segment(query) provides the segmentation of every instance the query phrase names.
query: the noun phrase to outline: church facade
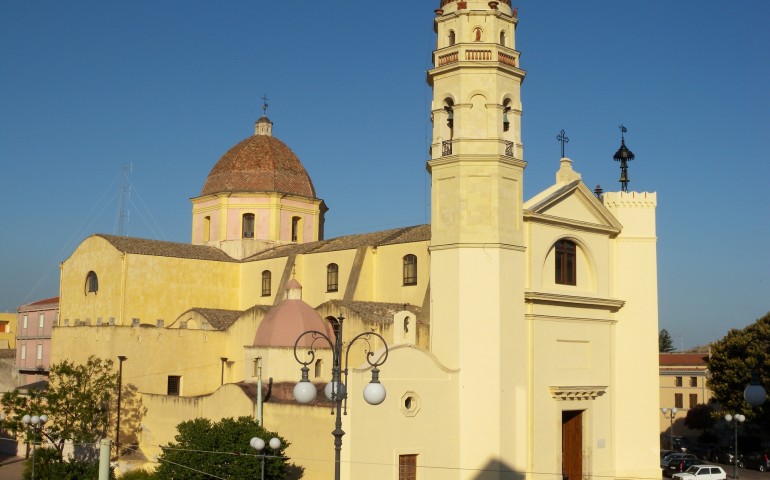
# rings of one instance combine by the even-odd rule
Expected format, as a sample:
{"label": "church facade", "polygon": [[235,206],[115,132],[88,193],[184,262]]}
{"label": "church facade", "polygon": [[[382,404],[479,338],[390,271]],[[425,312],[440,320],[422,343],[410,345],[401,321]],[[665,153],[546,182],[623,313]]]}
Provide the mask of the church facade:
{"label": "church facade", "polygon": [[[61,266],[60,321],[53,334],[53,360],[125,356],[122,379],[137,391],[147,412],[139,424],[123,427],[120,435],[149,458],[174,436],[176,423],[202,415],[214,419],[252,414],[293,443],[286,452],[310,480],[333,478],[334,464],[329,403],[298,404],[291,394],[300,372],[293,345],[302,331],[319,330],[334,338],[339,317],[345,317],[344,343],[369,330],[383,336],[389,345],[379,376],[388,394],[382,405],[369,406],[360,394],[371,377],[363,346],[353,345],[349,358],[361,360],[349,373],[347,415],[343,417],[342,478],[489,479],[658,478],[658,388],[655,193],[619,191],[597,195],[587,187],[567,157],[554,164],[555,184],[525,202],[523,195],[525,164],[521,134],[521,85],[525,75],[515,46],[516,14],[509,1],[443,0],[435,18],[437,45],[427,79],[432,88],[431,223],[324,240],[325,207],[298,157],[272,133],[272,123],[265,115],[256,122],[254,135],[237,144],[216,163],[193,203],[191,244],[102,235],[89,236]],[[322,348],[311,367],[310,379],[320,390],[331,380],[331,351]],[[385,347],[373,344],[374,355],[383,359]]]}

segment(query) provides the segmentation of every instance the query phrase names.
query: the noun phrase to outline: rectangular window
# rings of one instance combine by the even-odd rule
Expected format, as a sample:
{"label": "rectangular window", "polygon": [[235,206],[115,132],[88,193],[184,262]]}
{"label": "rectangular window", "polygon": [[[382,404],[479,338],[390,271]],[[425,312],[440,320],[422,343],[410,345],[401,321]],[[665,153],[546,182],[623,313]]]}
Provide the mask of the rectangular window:
{"label": "rectangular window", "polygon": [[209,242],[210,240],[211,226],[211,217],[209,216],[205,216],[203,220],[203,241],[205,242]]}
{"label": "rectangular window", "polygon": [[413,254],[409,254],[403,257],[403,286],[413,285],[417,284],[417,256]]}
{"label": "rectangular window", "polygon": [[679,387],[683,386],[683,380],[681,376],[677,376],[675,380],[675,386]]}
{"label": "rectangular window", "polygon": [[42,313],[40,314],[39,315],[39,328],[44,328],[45,322],[45,315],[46,314]]}
{"label": "rectangular window", "polygon": [[696,387],[698,386],[697,377],[690,377],[689,382],[689,386],[692,387]]}
{"label": "rectangular window", "polygon": [[689,409],[693,409],[698,403],[698,395],[696,394],[689,394]]}
{"label": "rectangular window", "polygon": [[174,396],[179,396],[181,391],[181,376],[168,376],[167,389],[167,395]]}
{"label": "rectangular window", "polygon": [[416,464],[417,454],[410,454],[408,455],[399,455],[399,473],[398,480],[416,480]]}
{"label": "rectangular window", "polygon": [[22,328],[25,329],[28,327],[28,316],[25,314],[23,317],[23,323]]}
{"label": "rectangular window", "polygon": [[679,393],[678,393],[676,394],[675,395],[675,407],[680,409],[683,408],[683,394]]}
{"label": "rectangular window", "polygon": [[38,344],[37,346],[37,350],[36,359],[38,360],[42,360],[43,356],[43,346],[42,344]]}
{"label": "rectangular window", "polygon": [[26,360],[26,344],[23,344],[22,343],[20,356],[21,360]]}

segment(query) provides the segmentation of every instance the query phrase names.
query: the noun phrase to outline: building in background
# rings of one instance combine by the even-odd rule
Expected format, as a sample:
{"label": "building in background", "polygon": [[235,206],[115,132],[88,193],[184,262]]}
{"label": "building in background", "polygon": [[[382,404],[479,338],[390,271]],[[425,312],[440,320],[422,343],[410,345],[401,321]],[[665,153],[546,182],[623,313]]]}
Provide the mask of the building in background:
{"label": "building in background", "polygon": [[[702,404],[708,405],[712,397],[712,393],[706,384],[709,374],[708,367],[709,353],[659,353],[660,394],[660,407],[669,409],[668,416],[660,415],[660,430],[662,439],[668,439],[671,435],[678,436],[695,437],[702,432],[689,429],[683,424],[688,411],[697,405]],[[677,408],[677,412],[672,422],[670,417],[672,408]]]}
{"label": "building in background", "polygon": [[47,380],[50,366],[51,352],[51,336],[53,326],[57,323],[59,308],[59,297],[54,297],[19,306],[17,316],[16,353],[14,370],[18,377],[18,386],[24,386],[37,382]]}
{"label": "building in background", "polygon": [[16,313],[0,313],[0,350],[7,349],[11,349],[15,348],[15,326],[17,317]]}

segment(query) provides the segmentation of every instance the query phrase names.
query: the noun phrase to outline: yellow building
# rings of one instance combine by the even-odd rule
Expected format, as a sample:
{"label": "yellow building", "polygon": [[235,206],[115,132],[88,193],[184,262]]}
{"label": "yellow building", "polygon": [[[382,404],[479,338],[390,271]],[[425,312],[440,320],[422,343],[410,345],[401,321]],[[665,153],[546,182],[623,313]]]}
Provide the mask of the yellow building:
{"label": "yellow building", "polygon": [[0,349],[11,349],[15,348],[15,332],[13,327],[16,322],[16,313],[0,313]]}
{"label": "yellow building", "polygon": [[[344,315],[344,343],[367,331],[383,335],[390,347],[379,377],[388,392],[382,405],[369,406],[360,395],[372,372],[364,358],[383,359],[383,345],[372,344],[373,357],[366,357],[363,343],[352,344],[341,468],[344,479],[558,479],[583,477],[658,478],[659,433],[653,417],[658,412],[656,193],[620,191],[594,195],[567,158],[554,159],[555,184],[527,201],[523,200],[524,160],[521,132],[521,83],[524,77],[515,45],[516,15],[508,2],[443,0],[434,22],[438,38],[427,80],[432,87],[431,224],[324,240],[323,229],[326,211],[299,159],[273,133],[268,117],[257,120],[254,135],[235,145],[215,164],[192,208],[192,245],[96,234],[85,240],[61,266],[60,324],[54,331],[54,360],[125,356],[123,381],[136,387],[148,412],[142,422],[121,433],[149,456],[158,453],[158,445],[172,440],[176,423],[199,416],[214,418],[254,414],[293,443],[287,452],[311,480],[332,478],[334,467],[329,404],[320,400],[305,406],[293,401],[292,390],[300,375],[293,342],[307,329],[335,334],[339,316]],[[320,389],[330,381],[331,352],[327,347],[311,360],[309,377]]]}
{"label": "yellow building", "polygon": [[[709,375],[708,366],[709,353],[660,353],[659,357],[660,373],[660,406],[668,411],[660,414],[661,435],[667,446],[671,436],[682,436],[695,437],[701,432],[688,429],[684,424],[684,420],[689,410],[700,404],[709,404],[713,395],[706,383]],[[672,415],[673,408],[677,410]]]}

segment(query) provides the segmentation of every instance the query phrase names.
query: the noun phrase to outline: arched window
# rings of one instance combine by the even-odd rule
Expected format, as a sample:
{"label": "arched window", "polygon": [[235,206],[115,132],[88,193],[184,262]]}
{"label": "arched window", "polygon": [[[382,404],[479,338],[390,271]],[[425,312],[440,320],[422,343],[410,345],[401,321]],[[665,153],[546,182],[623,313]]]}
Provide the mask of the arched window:
{"label": "arched window", "polygon": [[475,29],[474,27],[474,41],[477,42],[481,42],[482,40],[482,30],[480,27],[476,27]]}
{"label": "arched window", "polygon": [[414,254],[409,254],[403,257],[403,285],[417,285],[417,258]]}
{"label": "arched window", "polygon": [[569,240],[562,239],[556,242],[555,247],[555,281],[557,284],[570,285],[576,285],[576,244]]}
{"label": "arched window", "polygon": [[502,46],[505,46],[506,44],[506,36],[505,31],[501,31],[500,34],[499,44]]}
{"label": "arched window", "polygon": [[332,263],[327,266],[327,292],[338,292],[338,264]]}
{"label": "arched window", "polygon": [[242,238],[254,238],[254,231],[255,215],[252,213],[243,214],[242,221]]}
{"label": "arched window", "polygon": [[94,271],[89,271],[86,278],[86,284],[85,286],[86,294],[91,293],[98,293],[98,277]]}
{"label": "arched window", "polygon": [[291,242],[301,242],[301,217],[294,216],[296,217],[292,217],[291,232]]}
{"label": "arched window", "polygon": [[450,30],[449,35],[449,46],[454,46],[456,42],[456,36],[454,31],[452,30]]}
{"label": "arched window", "polygon": [[317,359],[314,365],[314,376],[317,378],[321,377],[322,373],[323,364],[322,359]]}
{"label": "arched window", "polygon": [[505,132],[509,131],[510,127],[510,121],[508,117],[508,113],[511,109],[510,104],[511,103],[510,99],[506,99],[503,103],[503,113],[502,117],[503,131]]}
{"label": "arched window", "polygon": [[267,270],[262,272],[262,285],[261,292],[262,296],[271,296],[271,272]]}

